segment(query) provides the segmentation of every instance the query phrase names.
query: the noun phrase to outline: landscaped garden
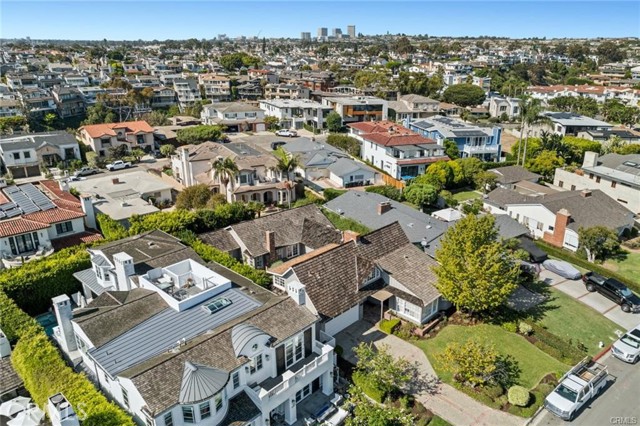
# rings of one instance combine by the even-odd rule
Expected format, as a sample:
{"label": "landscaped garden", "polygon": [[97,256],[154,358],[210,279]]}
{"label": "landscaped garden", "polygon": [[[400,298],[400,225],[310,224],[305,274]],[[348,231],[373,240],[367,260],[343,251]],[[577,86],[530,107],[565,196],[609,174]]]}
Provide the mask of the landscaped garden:
{"label": "landscaped garden", "polygon": [[481,193],[477,191],[473,190],[462,190],[462,191],[455,192],[457,191],[452,191],[453,195],[453,198],[457,201],[461,203],[462,202],[475,199],[481,199],[482,197]]}

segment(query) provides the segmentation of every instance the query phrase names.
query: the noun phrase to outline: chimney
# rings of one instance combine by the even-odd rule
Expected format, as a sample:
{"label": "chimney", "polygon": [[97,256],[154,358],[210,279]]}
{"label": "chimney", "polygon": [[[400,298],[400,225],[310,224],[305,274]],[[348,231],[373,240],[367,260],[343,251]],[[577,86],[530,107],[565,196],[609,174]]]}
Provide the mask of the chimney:
{"label": "chimney", "polygon": [[565,234],[567,227],[570,222],[571,218],[571,214],[565,209],[560,209],[556,214],[556,216],[553,233],[548,231],[543,235],[543,239],[553,245],[557,247],[563,247]]}
{"label": "chimney", "polygon": [[583,198],[587,198],[592,196],[592,191],[587,189],[585,189],[581,191],[580,194]]}
{"label": "chimney", "polygon": [[292,281],[287,286],[287,292],[290,297],[299,305],[303,305],[306,303],[306,299],[305,295],[306,293],[305,286],[297,281]]}
{"label": "chimney", "polygon": [[113,259],[115,264],[116,278],[117,282],[117,289],[120,291],[127,291],[131,290],[131,285],[129,277],[135,274],[135,269],[133,263],[133,258],[124,252],[120,252],[113,255]]}
{"label": "chimney", "polygon": [[119,178],[115,177],[117,178],[112,178],[112,184],[117,185],[115,184],[119,184]]}
{"label": "chimney", "polygon": [[58,340],[64,352],[68,354],[73,351],[77,350],[77,345],[73,328],[71,321],[72,317],[71,300],[66,294],[62,294],[53,298],[52,300],[59,331],[59,335]]}
{"label": "chimney", "polygon": [[344,230],[342,233],[342,241],[343,243],[351,241],[353,241],[357,242],[360,234],[354,231],[348,230]]}
{"label": "chimney", "polygon": [[94,207],[91,199],[91,195],[87,194],[81,194],[80,198],[81,204],[82,209],[85,214],[85,226],[93,229],[97,229],[96,217]]}
{"label": "chimney", "polygon": [[0,358],[4,358],[7,357],[11,355],[11,346],[8,339],[2,331],[0,329]]}
{"label": "chimney", "polygon": [[60,190],[67,192],[69,192],[69,185],[67,180],[66,179],[62,179],[60,180],[59,181],[59,186]]}
{"label": "chimney", "polygon": [[269,251],[268,258],[268,263],[269,265],[276,260],[276,254],[275,231],[265,231],[265,249]]}
{"label": "chimney", "polygon": [[378,203],[377,207],[377,211],[378,215],[381,215],[391,210],[391,203],[388,201],[384,201],[386,202],[382,202]]}
{"label": "chimney", "polygon": [[584,156],[583,167],[594,167],[597,165],[599,156],[598,153],[590,151],[586,151]]}
{"label": "chimney", "polygon": [[80,424],[78,417],[73,408],[67,399],[61,392],[48,398],[46,409],[47,409],[52,426],[79,426]]}

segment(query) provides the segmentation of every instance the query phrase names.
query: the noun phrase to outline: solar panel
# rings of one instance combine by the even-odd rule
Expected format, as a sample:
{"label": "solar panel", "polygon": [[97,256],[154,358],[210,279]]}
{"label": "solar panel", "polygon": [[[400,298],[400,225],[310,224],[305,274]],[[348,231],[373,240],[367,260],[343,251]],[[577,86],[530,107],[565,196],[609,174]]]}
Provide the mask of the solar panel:
{"label": "solar panel", "polygon": [[17,209],[13,209],[4,212],[8,218],[18,216],[22,214],[21,210]]}
{"label": "solar panel", "polygon": [[31,201],[37,206],[43,210],[51,209],[56,207],[49,198],[44,195],[38,188],[31,184],[26,185],[20,186],[22,190]]}

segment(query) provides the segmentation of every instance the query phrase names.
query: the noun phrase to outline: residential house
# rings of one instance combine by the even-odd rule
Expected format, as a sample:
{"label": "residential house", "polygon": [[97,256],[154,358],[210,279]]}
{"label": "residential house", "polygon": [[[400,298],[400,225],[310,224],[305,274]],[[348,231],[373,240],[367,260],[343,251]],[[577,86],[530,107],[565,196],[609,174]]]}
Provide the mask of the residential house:
{"label": "residential house", "polygon": [[65,74],[63,77],[65,86],[76,87],[83,87],[90,86],[91,83],[89,78],[87,75],[77,74]]}
{"label": "residential house", "polygon": [[302,85],[281,83],[282,84],[266,84],[264,87],[264,98],[269,100],[274,99],[309,99],[311,91],[310,89]]}
{"label": "residential house", "polygon": [[640,154],[623,155],[612,153],[601,156],[594,152],[586,152],[582,166],[574,171],[561,168],[556,169],[554,179],[554,186],[568,190],[599,190],[634,213],[640,216]]}
{"label": "residential house", "polygon": [[34,89],[38,88],[37,77],[33,74],[24,73],[22,74],[6,74],[6,83],[12,90],[16,91],[20,89]]}
{"label": "residential house", "polygon": [[154,94],[151,100],[151,104],[152,108],[166,108],[171,106],[176,105],[176,92],[171,88],[163,86],[153,88]]}
{"label": "residential house", "polygon": [[404,126],[426,137],[436,140],[439,145],[443,145],[444,140],[451,140],[455,142],[458,147],[462,158],[475,157],[485,161],[499,161],[501,150],[501,128],[497,126],[490,128],[481,127],[463,122],[450,117],[436,116],[416,121],[406,122]]}
{"label": "residential house", "polygon": [[521,166],[513,166],[501,167],[489,170],[489,172],[494,173],[497,177],[497,186],[508,189],[514,189],[515,185],[523,181],[527,181],[536,184],[541,177],[539,174],[533,173]]}
{"label": "residential house", "polygon": [[299,297],[310,310],[321,317],[320,328],[325,333],[332,336],[362,318],[366,301],[375,303],[374,309],[381,313],[388,310],[399,317],[418,325],[428,322],[441,310],[449,307],[451,303],[444,301],[435,287],[436,278],[432,268],[436,262],[410,242],[399,224],[393,223],[364,235],[346,233],[344,243],[318,250],[273,267],[268,271],[274,276],[274,286],[295,297]]}
{"label": "residential house", "polygon": [[[180,110],[183,111],[189,107],[193,107],[195,103],[202,100],[200,91],[197,80],[193,78],[178,78],[173,80],[173,88],[176,93]],[[168,84],[168,81],[164,80],[163,83]]]}
{"label": "residential house", "polygon": [[613,138],[618,138],[627,143],[640,143],[640,131],[630,129],[623,127],[617,128],[609,128],[597,130],[590,130],[579,132],[577,136],[584,139],[600,142],[606,142]]}
{"label": "residential house", "polygon": [[81,158],[80,149],[74,136],[66,132],[46,132],[40,133],[0,137],[0,160],[5,171],[11,174],[14,179],[41,175],[40,166],[43,164],[51,168],[62,162],[67,162]]}
{"label": "residential house", "polygon": [[439,114],[439,101],[434,100],[420,95],[410,94],[406,94],[408,95],[398,96],[398,100],[389,102],[389,114],[393,120],[400,122],[406,120],[407,118],[414,119],[418,119],[430,117]]}
{"label": "residential house", "polygon": [[262,86],[260,84],[249,82],[243,83],[236,86],[235,87],[237,91],[237,98],[240,100],[255,101],[261,99],[263,94]]}
{"label": "residential house", "polygon": [[24,88],[17,91],[17,96],[25,110],[33,114],[43,115],[47,113],[56,113],[56,103],[48,90],[37,88]]}
{"label": "residential house", "polygon": [[68,357],[82,362],[90,377],[107,396],[129,412],[138,423],[165,426],[191,424],[269,426],[279,421],[290,425],[314,415],[318,405],[308,405],[307,397],[323,406],[333,398],[334,340],[317,329],[318,317],[298,299],[284,296],[278,297],[214,262],[206,265],[197,254],[174,238],[158,230],[90,249],[92,268],[75,274],[80,281],[103,291],[85,307],[72,311],[69,296],[63,295],[52,299],[59,325],[54,329],[54,337]]}
{"label": "residential house", "polygon": [[489,99],[489,113],[491,117],[502,117],[504,113],[504,115],[510,120],[517,118],[520,114],[520,99],[516,98],[508,97],[502,97],[494,96]]}
{"label": "residential house", "polygon": [[214,125],[216,124],[225,126],[227,132],[233,132],[252,131],[254,132],[266,130],[264,119],[264,111],[256,106],[241,102],[219,102],[212,104],[204,105],[201,113],[201,117],[203,124]]}
{"label": "residential house", "polygon": [[133,149],[138,148],[149,152],[153,150],[154,146],[153,128],[145,121],[130,121],[132,122],[110,123],[83,126],[79,128],[80,141],[89,147],[101,157],[109,156],[109,148],[114,148],[120,145],[126,145],[129,152]]}
{"label": "residential house", "polygon": [[356,96],[352,97],[323,97],[322,104],[330,107],[336,111],[340,116],[344,125],[355,122],[370,121],[380,121],[388,119],[388,101],[370,96]]}
{"label": "residential house", "polygon": [[74,117],[83,117],[86,113],[86,105],[85,100],[82,94],[78,89],[71,87],[56,87],[51,90],[57,109],[58,115],[63,119]]}
{"label": "residential house", "polygon": [[227,75],[209,74],[199,74],[198,80],[203,89],[205,99],[211,100],[214,102],[227,101],[231,101],[231,80]]}
{"label": "residential house", "polygon": [[259,106],[265,113],[265,115],[275,117],[279,119],[281,128],[286,128],[301,129],[305,125],[313,127],[315,129],[325,129],[325,117],[332,111],[332,109],[317,102],[307,99],[273,99],[271,100],[261,100]]}
{"label": "residential house", "polygon": [[541,238],[555,246],[566,248],[572,251],[577,251],[579,244],[578,230],[582,227],[604,226],[613,230],[620,235],[634,226],[634,214],[599,190],[566,191],[545,194],[525,195],[513,190],[502,188],[495,188],[484,200],[484,208],[494,214],[507,214],[529,228],[532,235],[536,238]]}
{"label": "residential house", "polygon": [[340,231],[336,229],[315,204],[305,206],[283,211],[236,224],[225,228],[199,235],[200,239],[206,243],[213,246],[240,261],[259,269],[266,268],[277,262],[289,260],[312,252],[329,244],[337,244],[341,242],[342,235]]}
{"label": "residential house", "polygon": [[296,174],[306,179],[308,184],[313,181],[312,185],[317,185],[321,187],[336,187],[345,188],[357,186],[365,186],[377,183],[380,179],[380,174],[374,169],[359,161],[352,159],[350,155],[330,145],[303,138],[298,138],[282,146],[286,151],[299,157],[301,164],[296,170]]}
{"label": "residential house", "polygon": [[20,116],[23,115],[22,111],[22,107],[20,101],[15,99],[4,99],[0,98],[0,118]]}
{"label": "residential house", "polygon": [[169,205],[172,201],[172,186],[153,174],[142,171],[134,171],[125,173],[114,174],[90,179],[70,182],[69,186],[76,190],[86,198],[94,215],[104,214],[119,222],[126,227],[130,226],[128,220],[132,215],[144,215],[160,211],[155,205]]}
{"label": "residential house", "polygon": [[539,137],[543,131],[549,131],[562,136],[576,136],[581,132],[608,130],[614,126],[611,124],[585,116],[574,113],[566,112],[555,112],[547,111],[540,114],[549,119],[550,123],[542,123],[532,126],[530,136]]}
{"label": "residential house", "polygon": [[428,166],[438,161],[445,161],[449,160],[444,151],[443,146],[434,140],[423,136],[391,121],[375,121],[349,124],[350,134],[361,143],[361,149],[360,156],[374,165],[385,171],[396,179],[410,179],[423,174]]}
{"label": "residential house", "polygon": [[92,106],[96,104],[98,99],[98,95],[104,94],[108,93],[107,89],[103,88],[99,86],[89,86],[87,87],[79,87],[78,90],[80,92],[84,99],[86,106]]}

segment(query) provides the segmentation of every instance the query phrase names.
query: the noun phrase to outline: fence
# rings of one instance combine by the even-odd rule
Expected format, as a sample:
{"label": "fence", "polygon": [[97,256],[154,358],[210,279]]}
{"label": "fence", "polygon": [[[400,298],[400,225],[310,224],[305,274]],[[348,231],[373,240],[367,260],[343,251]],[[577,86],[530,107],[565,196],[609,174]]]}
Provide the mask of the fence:
{"label": "fence", "polygon": [[389,175],[381,173],[382,179],[386,186],[387,185],[392,186],[402,191],[405,187],[406,185],[404,181],[396,179]]}

